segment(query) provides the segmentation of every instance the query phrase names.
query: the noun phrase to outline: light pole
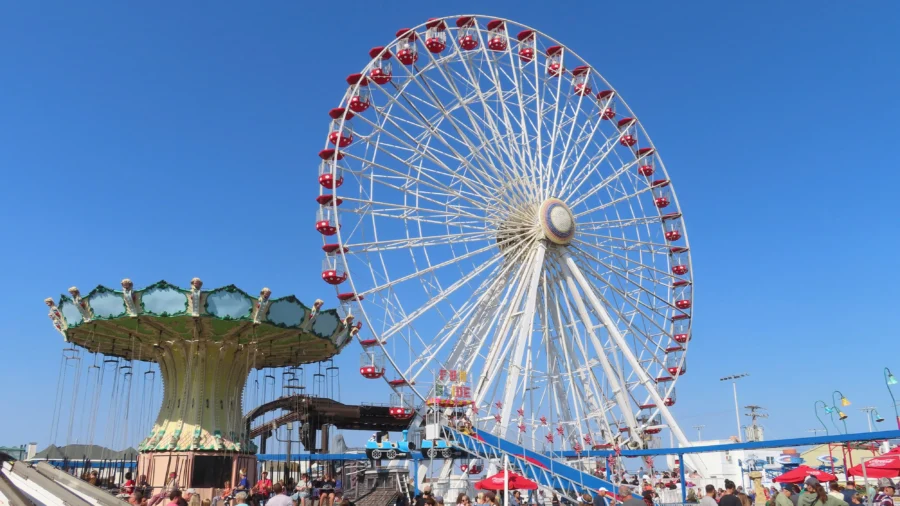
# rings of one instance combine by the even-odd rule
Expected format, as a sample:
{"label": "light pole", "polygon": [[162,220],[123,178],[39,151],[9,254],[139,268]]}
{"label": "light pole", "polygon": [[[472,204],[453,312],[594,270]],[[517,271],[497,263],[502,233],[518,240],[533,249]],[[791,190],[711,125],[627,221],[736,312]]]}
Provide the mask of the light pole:
{"label": "light pole", "polygon": [[702,441],[702,429],[706,426],[702,424],[698,425],[691,426],[698,431],[698,441]]}
{"label": "light pole", "polygon": [[829,433],[826,425],[819,416],[817,408],[819,403],[821,403],[825,412],[830,414],[832,412],[828,406],[824,401],[818,400],[814,402],[814,413],[817,419],[822,425],[824,431],[827,436]]}
{"label": "light pole", "polygon": [[899,430],[900,428],[900,413],[898,413],[897,403],[895,399],[890,386],[898,383],[898,381],[887,367],[885,367],[884,372],[885,382],[890,395],[892,399],[892,403],[894,408],[895,413],[895,417],[897,424]]}
{"label": "light pole", "polygon": [[738,431],[737,437],[739,442],[742,442],[741,428],[739,408],[736,386],[736,380],[749,376],[749,373],[742,373],[744,374],[733,375],[720,378],[720,381],[731,381],[733,385],[734,398],[736,419]]}
{"label": "light pole", "polygon": [[884,421],[883,417],[879,414],[876,407],[872,406],[867,406],[859,409],[861,411],[866,413],[866,415],[869,432],[873,432],[873,422],[880,422]]}
{"label": "light pole", "polygon": [[835,395],[840,395],[840,406],[843,407],[849,406],[852,403],[838,390],[834,390],[832,398],[833,402],[832,407],[836,409],[838,413],[839,419],[843,422],[844,428],[844,433],[848,435],[848,431],[846,421],[847,415],[841,409],[837,408],[838,404],[835,400]]}

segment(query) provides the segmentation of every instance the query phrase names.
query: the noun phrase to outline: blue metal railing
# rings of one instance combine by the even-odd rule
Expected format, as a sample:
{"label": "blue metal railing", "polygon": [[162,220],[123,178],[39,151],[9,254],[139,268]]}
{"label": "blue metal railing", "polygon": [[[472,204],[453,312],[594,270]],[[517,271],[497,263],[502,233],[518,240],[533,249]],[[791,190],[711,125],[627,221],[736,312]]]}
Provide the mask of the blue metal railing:
{"label": "blue metal railing", "polygon": [[464,434],[450,427],[443,427],[444,431],[458,448],[478,458],[487,459],[508,458],[511,465],[521,470],[523,475],[541,485],[552,489],[574,501],[578,501],[578,496],[585,491],[595,494],[601,487],[614,492],[616,488],[612,483],[591,474],[583,472],[562,462],[550,458],[544,454],[529,450],[520,445],[488,433],[478,433],[477,437]]}

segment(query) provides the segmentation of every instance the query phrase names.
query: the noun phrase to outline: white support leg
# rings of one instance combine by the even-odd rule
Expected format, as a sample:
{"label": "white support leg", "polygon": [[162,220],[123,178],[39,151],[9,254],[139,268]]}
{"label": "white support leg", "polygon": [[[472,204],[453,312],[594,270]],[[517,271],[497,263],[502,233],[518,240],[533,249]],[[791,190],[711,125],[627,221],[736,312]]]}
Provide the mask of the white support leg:
{"label": "white support leg", "polygon": [[[634,411],[627,393],[623,388],[618,379],[618,375],[612,366],[593,327],[591,318],[578,289],[578,285],[573,277],[573,273],[566,262],[561,265],[564,277],[572,299],[597,356],[616,401],[633,437],[637,437],[639,433],[639,426],[634,415]],[[564,254],[567,261],[569,254]]]}
{"label": "white support leg", "polygon": [[[645,370],[615,325],[606,309],[593,291],[592,287],[581,272],[574,259],[568,252],[564,252],[563,256],[568,273],[569,271],[581,287],[596,315],[603,321],[611,338],[637,375],[640,382],[647,390],[676,439],[683,448],[691,446],[688,439],[677,423],[674,417],[665,405],[656,388],[656,383]],[[708,476],[707,469],[701,460],[692,455],[685,455],[685,458],[695,470],[703,476]]]}
{"label": "white support leg", "polygon": [[535,319],[536,304],[546,250],[546,244],[542,241],[537,244],[535,253],[530,264],[529,275],[525,303],[522,316],[518,321],[519,326],[516,344],[507,374],[501,417],[503,429],[499,435],[504,436],[509,424],[516,392],[516,386],[522,371],[522,363],[526,349],[532,337]]}

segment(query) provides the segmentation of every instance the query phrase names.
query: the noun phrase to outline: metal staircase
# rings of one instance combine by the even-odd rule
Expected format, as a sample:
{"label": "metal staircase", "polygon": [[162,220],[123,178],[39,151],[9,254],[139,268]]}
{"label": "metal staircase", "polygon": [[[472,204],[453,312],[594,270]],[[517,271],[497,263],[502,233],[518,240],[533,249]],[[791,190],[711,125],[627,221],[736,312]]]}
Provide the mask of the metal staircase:
{"label": "metal staircase", "polygon": [[552,459],[541,453],[529,450],[518,444],[511,442],[492,434],[480,433],[476,436],[465,435],[455,429],[445,426],[442,428],[454,446],[476,457],[484,459],[501,459],[505,456],[511,465],[521,470],[521,474],[542,486],[551,489],[573,501],[578,501],[581,493],[588,491],[594,494],[602,487],[615,493],[616,487],[610,482],[588,473],[583,472],[561,462]]}

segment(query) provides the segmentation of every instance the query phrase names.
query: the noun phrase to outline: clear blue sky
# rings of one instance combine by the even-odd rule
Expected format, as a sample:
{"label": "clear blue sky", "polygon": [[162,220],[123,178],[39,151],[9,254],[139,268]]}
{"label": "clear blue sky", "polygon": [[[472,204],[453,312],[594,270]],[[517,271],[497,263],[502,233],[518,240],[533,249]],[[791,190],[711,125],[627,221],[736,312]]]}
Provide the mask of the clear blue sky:
{"label": "clear blue sky", "polygon": [[[771,409],[768,437],[800,436],[815,425],[812,403],[839,388],[852,400],[850,430],[867,429],[858,407],[873,404],[890,420],[892,409],[881,376],[884,365],[900,369],[897,347],[899,223],[896,210],[898,157],[900,2],[530,2],[501,2],[151,2],[9,2],[0,8],[0,232],[0,295],[2,348],[0,444],[46,443],[62,341],[48,321],[42,299],[76,284],[86,292],[98,283],[114,286],[127,275],[140,287],[163,278],[182,285],[199,275],[209,287],[234,283],[251,293],[266,285],[278,296],[293,292],[306,302],[334,293],[320,279],[319,239],[314,227],[317,153],[326,131],[327,111],[342,98],[345,76],[364,67],[369,47],[386,44],[398,28],[417,24],[432,16],[474,12],[511,18],[553,35],[594,65],[621,92],[654,139],[675,183],[691,238],[696,286],[695,336],[675,412],[690,435],[690,425],[705,423],[705,437],[727,437],[735,432],[730,386],[717,381],[721,375],[751,372],[740,385],[741,404],[756,403]],[[346,401],[388,399],[387,387],[357,378],[358,348],[350,347],[339,361],[344,366]]]}

